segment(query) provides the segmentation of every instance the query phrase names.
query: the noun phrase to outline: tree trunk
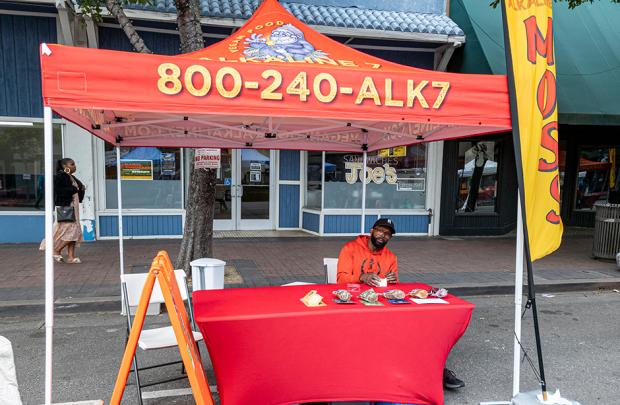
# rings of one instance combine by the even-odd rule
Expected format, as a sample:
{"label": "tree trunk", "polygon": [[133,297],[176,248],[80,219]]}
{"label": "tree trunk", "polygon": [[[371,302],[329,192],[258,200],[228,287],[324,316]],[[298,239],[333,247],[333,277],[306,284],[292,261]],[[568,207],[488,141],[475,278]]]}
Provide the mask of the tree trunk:
{"label": "tree trunk", "polygon": [[105,0],[105,4],[107,9],[116,19],[122,29],[128,38],[131,44],[138,53],[152,53],[146,45],[125,13],[121,4],[121,0]]}
{"label": "tree trunk", "polygon": [[186,53],[196,51],[204,48],[204,42],[202,29],[200,21],[200,5],[199,0],[175,0],[175,4],[177,11],[177,24],[179,32],[181,45],[181,52]]}
{"label": "tree trunk", "polygon": [[[213,255],[212,246],[216,177],[216,171],[211,169],[193,169],[193,150],[187,150],[187,157],[190,162],[190,179],[186,204],[186,216],[182,243],[176,264],[176,269],[184,269],[186,273],[190,274],[190,262],[196,258],[209,257]],[[175,5],[177,9],[177,24],[179,32],[182,54],[202,49],[204,45],[203,35],[200,20],[200,7],[199,0],[175,0]],[[121,5],[121,0],[105,0],[106,8],[115,17],[136,51],[143,53],[151,53],[125,13]]]}
{"label": "tree trunk", "polygon": [[[213,250],[212,245],[216,180],[216,171],[211,169],[193,169],[193,153],[188,153],[190,161],[190,181],[186,205],[186,215],[183,238],[176,264],[176,269],[183,269],[190,276],[190,262],[194,259],[213,256]],[[203,35],[200,20],[200,5],[198,0],[174,0],[177,11],[177,23],[179,31],[182,53],[197,51],[204,47]]]}
{"label": "tree trunk", "polygon": [[211,169],[193,169],[193,153],[188,153],[190,161],[190,181],[186,203],[186,216],[183,237],[180,250],[176,264],[176,269],[184,269],[188,276],[190,273],[190,262],[194,259],[213,256],[212,240],[213,236],[213,224],[215,201],[216,171]]}

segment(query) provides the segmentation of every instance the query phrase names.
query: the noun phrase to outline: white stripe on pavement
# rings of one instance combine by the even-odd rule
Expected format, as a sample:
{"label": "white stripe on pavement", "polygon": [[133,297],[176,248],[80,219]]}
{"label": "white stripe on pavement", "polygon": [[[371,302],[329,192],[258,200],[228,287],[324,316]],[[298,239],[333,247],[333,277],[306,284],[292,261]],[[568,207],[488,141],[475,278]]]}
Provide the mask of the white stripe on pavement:
{"label": "white stripe on pavement", "polygon": [[[184,396],[188,395],[192,395],[192,391],[191,388],[184,388],[182,389],[175,389],[154,391],[144,392],[142,394],[142,399],[151,399],[167,397]],[[217,387],[214,385],[209,386],[211,392],[217,392]]]}
{"label": "white stripe on pavement", "polygon": [[184,388],[182,389],[177,389],[163,390],[144,392],[142,394],[142,399],[150,399],[166,397],[183,396],[188,395],[192,395],[192,390],[189,388]]}

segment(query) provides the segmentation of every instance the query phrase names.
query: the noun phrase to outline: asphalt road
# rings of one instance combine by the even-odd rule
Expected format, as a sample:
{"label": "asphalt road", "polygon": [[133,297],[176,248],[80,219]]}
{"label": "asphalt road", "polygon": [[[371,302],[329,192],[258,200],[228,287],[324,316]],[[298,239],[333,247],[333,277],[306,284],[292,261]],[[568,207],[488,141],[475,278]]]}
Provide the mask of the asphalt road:
{"label": "asphalt road", "polygon": [[[584,405],[614,405],[620,403],[618,384],[620,377],[620,294],[610,291],[590,292],[556,294],[552,297],[539,297],[538,302],[541,322],[546,375],[550,391],[560,387],[563,396],[579,401]],[[55,337],[54,402],[100,399],[109,400],[123,348],[125,336],[125,318],[114,312],[80,312],[78,307],[58,309]],[[477,404],[481,401],[509,400],[512,389],[512,355],[513,297],[509,296],[469,297],[477,306],[469,329],[451,353],[448,364],[468,385],[457,392],[446,392],[446,405]],[[0,312],[0,334],[13,342],[21,394],[25,404],[43,404],[43,382],[45,333],[41,314],[12,313],[6,310]],[[523,342],[536,362],[531,316],[528,311],[523,324]],[[522,367],[522,391],[537,388],[537,380],[525,361]],[[192,404],[191,396],[146,400],[145,404]],[[134,385],[128,385],[123,404],[137,404]],[[167,389],[189,387],[185,380],[149,389]],[[171,350],[157,358],[149,355],[149,360],[177,359],[178,354]],[[171,366],[165,375],[172,375],[179,372],[179,366]],[[203,354],[205,367],[210,368],[207,356]],[[213,373],[208,371],[209,382],[214,383]]]}

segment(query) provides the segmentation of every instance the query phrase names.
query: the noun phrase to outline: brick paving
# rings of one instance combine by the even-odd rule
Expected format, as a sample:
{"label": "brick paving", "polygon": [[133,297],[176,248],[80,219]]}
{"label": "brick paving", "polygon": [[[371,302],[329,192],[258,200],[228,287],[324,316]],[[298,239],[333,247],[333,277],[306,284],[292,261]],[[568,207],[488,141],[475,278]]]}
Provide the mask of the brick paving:
{"label": "brick paving", "polygon": [[[513,237],[473,238],[453,238],[397,237],[390,242],[390,247],[399,258],[399,269],[402,281],[419,281],[437,285],[477,284],[511,284],[514,280],[515,241]],[[243,283],[229,285],[233,287],[249,287],[282,284],[293,281],[322,282],[324,275],[322,265],[322,257],[337,257],[341,246],[351,238],[292,237],[285,238],[263,237],[241,238],[219,238],[214,240],[215,257],[223,260],[243,278]],[[99,241],[83,244],[78,251],[83,263],[79,265],[61,264],[55,266],[55,296],[61,299],[119,296],[120,292],[118,250],[116,241]],[[591,259],[592,231],[586,230],[567,234],[560,249],[553,254],[535,263],[537,282],[560,282],[564,280],[619,280],[620,274],[614,262]],[[44,278],[43,255],[34,244],[0,244],[1,267],[0,302],[38,300],[44,299]],[[160,250],[167,250],[174,260],[180,244],[178,240],[126,240],[125,245],[125,260],[127,272],[142,272],[147,270],[153,256]]]}

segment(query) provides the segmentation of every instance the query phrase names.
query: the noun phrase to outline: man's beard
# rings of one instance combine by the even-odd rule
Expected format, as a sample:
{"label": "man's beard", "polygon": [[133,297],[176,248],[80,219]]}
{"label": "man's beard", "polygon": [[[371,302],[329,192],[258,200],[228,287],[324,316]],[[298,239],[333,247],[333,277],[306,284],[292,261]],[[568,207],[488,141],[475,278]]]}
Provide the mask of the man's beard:
{"label": "man's beard", "polygon": [[382,249],[387,244],[387,240],[383,239],[385,240],[380,241],[375,238],[374,235],[372,235],[370,236],[371,242],[377,249]]}

